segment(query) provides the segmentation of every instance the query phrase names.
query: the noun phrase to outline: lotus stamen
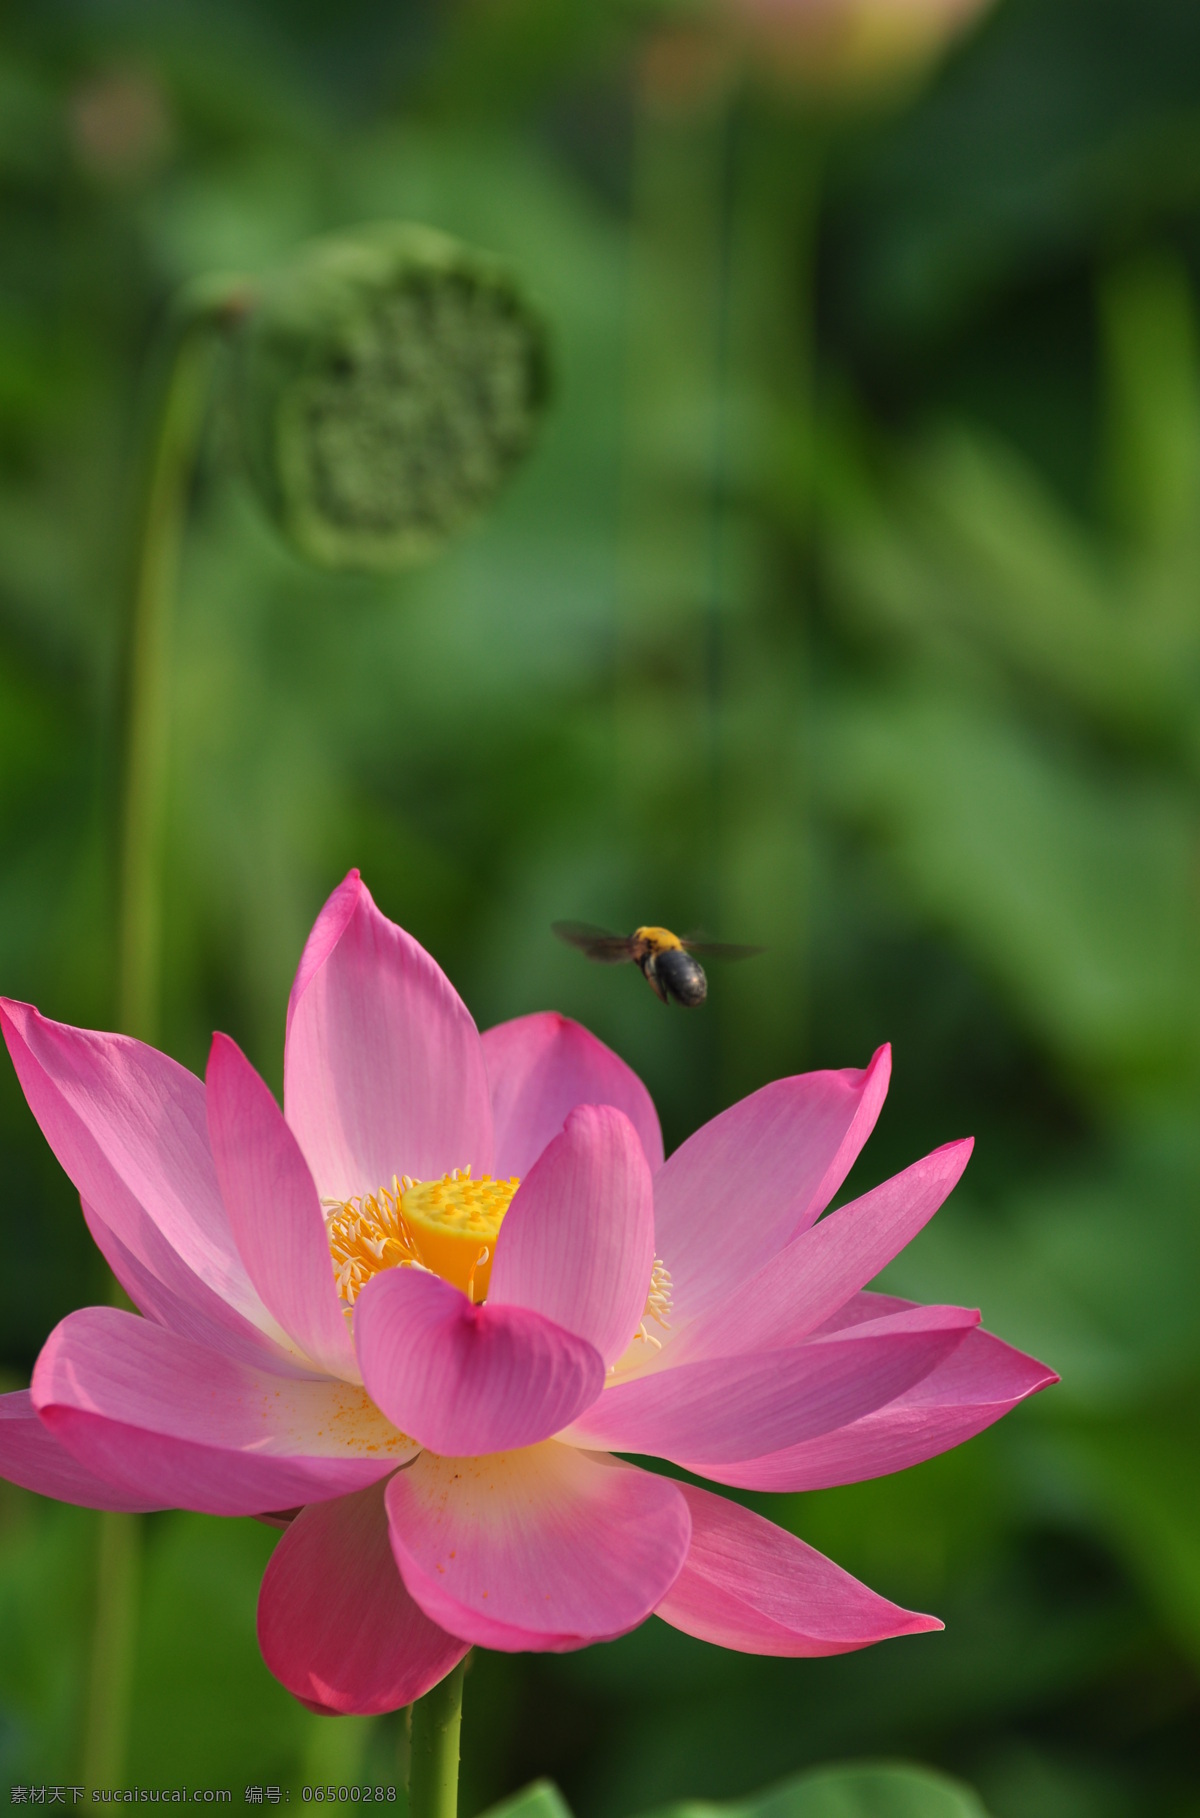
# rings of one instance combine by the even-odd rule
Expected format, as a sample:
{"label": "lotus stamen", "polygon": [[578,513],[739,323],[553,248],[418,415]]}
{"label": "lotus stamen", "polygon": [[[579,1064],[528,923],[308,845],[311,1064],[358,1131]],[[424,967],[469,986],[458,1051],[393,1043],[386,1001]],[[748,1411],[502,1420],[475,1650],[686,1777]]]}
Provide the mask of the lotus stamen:
{"label": "lotus stamen", "polygon": [[469,1164],[432,1181],[417,1180],[408,1175],[394,1176],[391,1187],[347,1200],[323,1200],[327,1232],[339,1296],[351,1307],[369,1280],[382,1269],[417,1266],[451,1281],[477,1303],[485,1298],[494,1246],[501,1221],[519,1185],[519,1179],[472,1178]]}

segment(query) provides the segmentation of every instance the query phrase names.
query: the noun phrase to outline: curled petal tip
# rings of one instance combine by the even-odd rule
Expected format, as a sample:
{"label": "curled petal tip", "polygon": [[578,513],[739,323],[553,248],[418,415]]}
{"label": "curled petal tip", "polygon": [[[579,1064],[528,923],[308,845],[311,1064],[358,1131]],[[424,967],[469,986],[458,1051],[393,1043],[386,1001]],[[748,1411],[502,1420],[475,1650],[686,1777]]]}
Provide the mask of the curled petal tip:
{"label": "curled petal tip", "polygon": [[955,1183],[962,1175],[973,1153],[976,1139],[972,1136],[948,1140],[931,1151],[927,1161],[934,1161],[937,1157],[944,1163],[948,1163],[956,1170]]}

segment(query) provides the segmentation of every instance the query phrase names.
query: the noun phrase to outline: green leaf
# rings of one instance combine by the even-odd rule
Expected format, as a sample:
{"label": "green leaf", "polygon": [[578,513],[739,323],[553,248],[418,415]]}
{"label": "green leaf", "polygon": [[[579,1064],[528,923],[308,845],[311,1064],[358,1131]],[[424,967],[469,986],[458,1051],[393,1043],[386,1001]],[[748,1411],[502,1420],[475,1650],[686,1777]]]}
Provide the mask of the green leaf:
{"label": "green leaf", "polygon": [[1159,1610],[1164,1626],[1195,1661],[1200,1658],[1200,1424],[1196,1419],[1194,1386],[1188,1383],[1172,1403],[1125,1420],[1082,1424],[1055,1439],[1061,1456],[1077,1471],[1088,1510],[1140,1579]]}
{"label": "green leaf", "polygon": [[1033,1026],[1060,1052],[1087,1069],[1144,1070],[1166,1078],[1191,1050],[1190,990],[1199,966],[1194,911],[1194,810],[1182,788],[1152,775],[1095,773],[1079,756],[1005,716],[983,693],[952,702],[926,686],[844,696],[829,713],[824,740],[824,790],[831,807],[882,836],[917,904],[937,924],[951,929],[1023,1007]]}
{"label": "green leaf", "polygon": [[539,1779],[491,1809],[484,1818],[571,1818],[570,1810],[557,1786],[548,1779]]}
{"label": "green leaf", "polygon": [[719,1814],[740,1818],[986,1818],[985,1809],[971,1789],[927,1770],[896,1765],[849,1765],[812,1770],[758,1796],[725,1805],[692,1800],[666,1809],[654,1818],[715,1818]]}
{"label": "green leaf", "polygon": [[[947,424],[913,448],[884,497],[849,506],[832,548],[831,567],[846,605],[870,629],[967,674],[1017,672],[1024,687],[1048,688],[1103,726],[1175,734],[1190,718],[1188,679],[1195,660],[1196,630],[1189,583],[1195,564],[1194,524],[1184,434],[1155,417],[1162,448],[1133,450],[1109,489],[1122,494],[1113,508],[1139,535],[1117,543],[1097,537],[1018,451],[968,423]],[[1111,409],[1119,416],[1124,395],[1146,389],[1138,375],[1127,374]],[[1122,421],[1114,463],[1134,438]],[[1181,378],[1173,387],[1186,404],[1189,390]],[[1142,494],[1155,496],[1155,525]]]}
{"label": "green leaf", "polygon": [[1107,488],[1113,515],[1119,527],[1144,544],[1155,548],[1191,533],[1194,522],[1200,452],[1200,398],[1197,387],[1196,320],[1189,275],[1183,262],[1161,252],[1126,263],[1109,273],[1101,287],[1100,310],[1107,379],[1109,430]]}

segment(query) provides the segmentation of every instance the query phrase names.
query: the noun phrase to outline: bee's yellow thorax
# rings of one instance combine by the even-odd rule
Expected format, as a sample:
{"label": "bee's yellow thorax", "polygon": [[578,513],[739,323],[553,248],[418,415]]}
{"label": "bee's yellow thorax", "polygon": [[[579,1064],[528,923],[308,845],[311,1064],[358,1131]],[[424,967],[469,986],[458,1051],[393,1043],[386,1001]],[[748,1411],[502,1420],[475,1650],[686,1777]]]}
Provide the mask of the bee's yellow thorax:
{"label": "bee's yellow thorax", "polygon": [[681,939],[670,931],[662,927],[644,926],[636,929],[634,939],[646,942],[655,953],[670,949],[682,949]]}

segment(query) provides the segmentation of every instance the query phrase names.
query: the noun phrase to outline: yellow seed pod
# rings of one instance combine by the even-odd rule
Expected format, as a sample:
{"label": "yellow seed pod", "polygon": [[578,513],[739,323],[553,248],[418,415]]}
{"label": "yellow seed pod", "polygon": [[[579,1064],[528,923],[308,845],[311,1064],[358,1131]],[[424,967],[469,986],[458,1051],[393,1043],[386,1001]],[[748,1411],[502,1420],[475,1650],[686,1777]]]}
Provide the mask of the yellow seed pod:
{"label": "yellow seed pod", "polygon": [[237,333],[238,405],[248,468],[272,517],[300,554],[325,566],[386,571],[421,563],[485,508],[530,448],[547,400],[549,363],[543,323],[500,263],[426,226],[382,222],[313,241],[262,284]]}

